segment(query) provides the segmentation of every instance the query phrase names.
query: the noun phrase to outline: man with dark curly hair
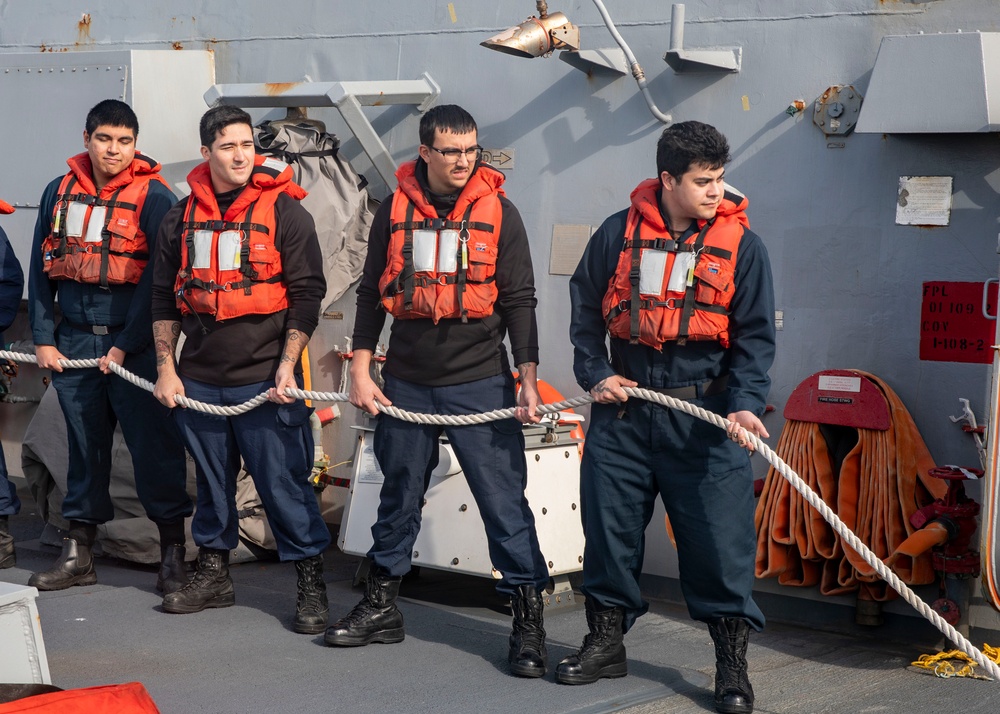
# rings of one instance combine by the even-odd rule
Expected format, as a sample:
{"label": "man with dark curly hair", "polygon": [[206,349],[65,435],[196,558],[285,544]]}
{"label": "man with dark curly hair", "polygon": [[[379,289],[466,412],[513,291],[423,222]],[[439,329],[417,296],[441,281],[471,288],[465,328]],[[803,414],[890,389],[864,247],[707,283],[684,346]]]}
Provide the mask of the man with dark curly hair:
{"label": "man with dark curly hair", "polygon": [[[583,684],[628,674],[623,635],[648,608],[639,591],[645,532],[659,494],[676,536],[681,586],[691,617],[707,623],[717,654],[715,708],[727,714],[752,712],[754,695],[748,679],[746,657],[749,630],[761,630],[765,619],[752,597],[755,552],[753,476],[748,453],[753,448],[746,434],[768,437],[762,421],[775,347],[773,286],[768,258],[762,240],[748,229],[747,199],[724,184],[725,165],[730,159],[728,141],[712,126],[691,120],[666,128],[657,144],[657,178],[645,180],[631,194],[631,207],[608,218],[593,236],[570,283],[573,311],[570,329],[577,381],[596,399],[581,467],[581,513],[586,539],[583,588],[589,631],[579,651],[560,662],[555,679],[564,684]],[[732,424],[727,432],[680,412],[649,402],[629,399],[623,387],[649,388],[725,416]]]}

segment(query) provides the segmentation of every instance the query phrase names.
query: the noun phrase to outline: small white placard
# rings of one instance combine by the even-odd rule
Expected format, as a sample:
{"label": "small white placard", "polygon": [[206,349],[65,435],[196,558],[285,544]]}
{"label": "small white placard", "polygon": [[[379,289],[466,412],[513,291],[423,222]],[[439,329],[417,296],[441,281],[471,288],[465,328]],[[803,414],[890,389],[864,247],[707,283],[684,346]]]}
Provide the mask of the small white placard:
{"label": "small white placard", "polygon": [[818,389],[828,391],[853,392],[860,392],[861,386],[861,377],[821,375],[818,382]]}
{"label": "small white placard", "polygon": [[366,445],[363,449],[360,456],[361,462],[358,471],[358,479],[359,483],[382,483],[384,478],[374,454],[373,447]]}
{"label": "small white placard", "polygon": [[896,225],[916,225],[947,226],[950,222],[950,213],[952,206],[952,194],[953,178],[949,176],[902,176],[899,180],[896,217]]}
{"label": "small white placard", "polygon": [[594,228],[590,225],[570,224],[555,224],[553,228],[552,239],[550,249],[550,275],[573,275],[585,250]]}

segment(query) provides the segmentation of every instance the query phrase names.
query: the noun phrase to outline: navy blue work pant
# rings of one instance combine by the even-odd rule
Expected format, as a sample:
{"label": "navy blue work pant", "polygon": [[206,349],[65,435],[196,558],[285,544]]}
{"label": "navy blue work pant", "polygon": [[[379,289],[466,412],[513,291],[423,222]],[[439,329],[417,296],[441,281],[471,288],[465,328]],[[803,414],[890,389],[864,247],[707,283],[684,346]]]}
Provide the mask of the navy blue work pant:
{"label": "navy blue work pant", "polygon": [[0,517],[19,514],[20,506],[20,502],[13,484],[9,481],[6,463],[2,448],[0,448]]}
{"label": "navy blue work pant", "polygon": [[[461,466],[484,523],[492,565],[502,576],[496,590],[508,595],[522,585],[533,585],[541,590],[548,582],[548,570],[539,548],[534,518],[524,493],[528,479],[522,425],[514,418],[477,425],[445,426],[414,424],[381,414],[375,429],[374,453],[384,476],[377,519],[372,529],[374,543],[368,555],[375,565],[397,578],[409,571],[414,543],[420,530],[422,501],[439,458],[439,437],[444,431]],[[515,406],[513,377],[509,373],[458,385],[428,388],[387,375],[383,394],[397,407],[411,412],[450,415],[473,414]]]}
{"label": "navy blue work pant", "polygon": [[[242,462],[253,479],[275,538],[280,559],[284,561],[305,559],[322,553],[331,541],[330,533],[321,517],[314,488],[309,481],[314,459],[314,442],[309,421],[311,410],[300,400],[287,405],[268,402],[238,416],[220,416],[178,407],[172,412],[196,465],[197,483],[197,506],[192,523],[192,535],[197,546],[218,550],[231,550],[237,547],[239,518],[236,506],[236,482]],[[272,381],[232,387],[216,386],[182,377],[186,397],[210,404],[228,406],[241,404],[275,386]]]}
{"label": "navy blue work pant", "polygon": [[[640,594],[639,579],[643,561],[645,530],[650,521],[658,494],[662,499],[676,539],[681,589],[691,617],[702,622],[722,617],[744,618],[757,631],[764,627],[764,616],[752,598],[756,542],[754,515],[753,475],[748,453],[727,438],[725,430],[681,412],[633,398],[620,419],[619,406],[594,404],[581,465],[581,515],[586,539],[582,591],[603,607],[624,607],[626,631],[649,607]],[[726,393],[692,402],[714,412],[726,408]]]}
{"label": "navy blue work pant", "polygon": [[[61,510],[64,519],[99,525],[113,519],[114,509],[109,491],[115,426],[119,423],[132,459],[137,494],[149,518],[157,524],[173,524],[192,514],[193,506],[186,489],[186,458],[180,436],[169,417],[169,411],[148,392],[113,373],[106,375],[95,368],[54,371],[51,377],[66,421],[69,452],[66,496]],[[102,357],[113,347],[115,335],[95,335],[74,329],[62,322],[56,332],[57,347],[68,359],[90,359]],[[154,350],[151,343],[144,351],[125,355],[123,368],[154,383],[157,377]]]}

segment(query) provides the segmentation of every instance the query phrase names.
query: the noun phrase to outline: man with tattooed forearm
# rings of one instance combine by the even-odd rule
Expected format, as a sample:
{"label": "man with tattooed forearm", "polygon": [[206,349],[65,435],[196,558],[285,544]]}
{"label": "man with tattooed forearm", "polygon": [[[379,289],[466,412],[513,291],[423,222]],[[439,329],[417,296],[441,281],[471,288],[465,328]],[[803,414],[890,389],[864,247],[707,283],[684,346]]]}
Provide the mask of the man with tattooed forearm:
{"label": "man with tattooed forearm", "polygon": [[[236,107],[220,106],[207,111],[200,123],[203,162],[187,176],[192,193],[165,216],[161,229],[155,269],[152,307],[158,375],[154,393],[172,412],[197,467],[198,499],[191,532],[200,549],[197,572],[184,588],[163,598],[163,609],[176,614],[234,605],[235,596],[228,568],[229,552],[238,545],[238,517],[235,501],[235,482],[242,463],[251,474],[265,507],[282,561],[294,561],[298,577],[298,598],[292,630],[312,635],[325,631],[328,611],[321,555],[330,542],[309,478],[314,457],[307,405],[285,394],[287,388],[301,387],[300,356],[316,326],[325,289],[321,254],[312,218],[298,202],[306,193],[291,180],[292,168],[280,161],[255,155],[250,116]],[[178,396],[216,405],[238,405],[266,391],[269,401],[241,415],[220,416],[182,407]],[[178,361],[175,357],[180,334],[186,336]]]}

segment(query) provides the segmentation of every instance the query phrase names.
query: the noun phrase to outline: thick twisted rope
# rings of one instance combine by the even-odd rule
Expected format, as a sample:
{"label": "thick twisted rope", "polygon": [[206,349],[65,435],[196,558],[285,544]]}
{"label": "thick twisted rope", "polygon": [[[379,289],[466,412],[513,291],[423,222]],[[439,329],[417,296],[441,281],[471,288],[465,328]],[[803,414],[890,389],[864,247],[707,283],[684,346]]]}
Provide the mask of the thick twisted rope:
{"label": "thick twisted rope", "polygon": [[[877,574],[926,619],[992,676],[995,681],[1000,681],[1000,666],[984,654],[921,599],[851,531],[830,507],[765,443],[747,430],[748,441],[822,516],[851,548],[858,552]],[[456,415],[420,414],[378,404],[381,413],[409,422],[447,426],[481,424],[514,417],[515,407],[478,414]],[[649,389],[624,387],[624,391],[631,396],[678,410],[708,422],[725,430],[731,423],[720,415],[679,399]],[[247,412],[268,401],[266,392],[240,405],[227,406],[211,405],[176,394],[175,401],[182,406],[217,415],[234,416]],[[289,388],[284,391],[287,396],[318,401],[347,402],[350,398],[343,392],[319,392]],[[549,414],[595,402],[589,394],[541,406],[535,410],[542,414]],[[110,363],[111,371],[148,392],[153,392],[153,383],[129,372],[115,363]],[[98,359],[84,360],[59,360],[63,368],[97,368]],[[23,362],[38,363],[34,355],[0,350],[0,358]]]}

